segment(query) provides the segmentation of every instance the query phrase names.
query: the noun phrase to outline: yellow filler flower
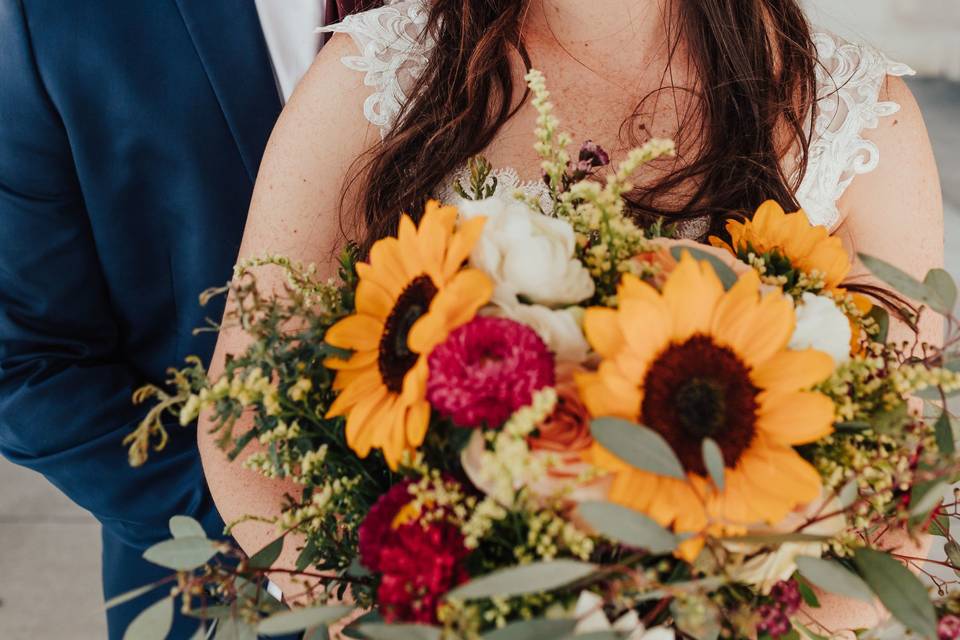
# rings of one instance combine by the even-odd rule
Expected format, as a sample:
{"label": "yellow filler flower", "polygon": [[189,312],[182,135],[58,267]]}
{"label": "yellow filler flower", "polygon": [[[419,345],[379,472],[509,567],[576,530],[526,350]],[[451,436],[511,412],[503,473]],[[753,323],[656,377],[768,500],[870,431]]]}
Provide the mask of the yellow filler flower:
{"label": "yellow filler flower", "polygon": [[[793,303],[779,291],[761,297],[759,276],[750,270],[727,293],[708,262],[697,262],[686,253],[660,292],[632,275],[626,275],[619,288],[619,309],[591,308],[586,312],[585,329],[589,342],[602,358],[598,371],[579,375],[578,382],[584,402],[594,417],[612,416],[635,421],[659,433],[670,444],[684,468],[686,480],[657,475],[633,467],[597,443],[590,452],[593,463],[613,474],[610,500],[646,514],[678,532],[701,532],[718,529],[737,530],[749,524],[778,522],[797,506],[810,502],[822,493],[819,473],[794,450],[794,446],[816,441],[831,433],[835,408],[828,397],[808,389],[830,376],[834,366],[830,356],[814,350],[791,351],[786,348],[796,325]],[[702,456],[702,442],[713,438],[723,453],[725,485],[722,491],[712,484]],[[686,557],[696,553],[700,546],[695,540],[680,549]]]}
{"label": "yellow filler flower", "polygon": [[429,202],[419,227],[406,215],[401,218],[398,236],[380,239],[371,249],[369,263],[357,263],[356,313],[330,327],[324,340],[330,345],[354,352],[349,359],[330,358],[325,364],[338,372],[333,385],[338,394],[326,417],[345,416],[347,444],[361,457],[366,457],[374,447],[381,449],[390,468],[397,468],[403,453],[422,445],[429,423],[430,407],[425,396],[428,373],[427,356],[450,332],[472,319],[492,294],[493,284],[483,272],[463,267],[486,222],[481,216],[457,225],[457,209]]}

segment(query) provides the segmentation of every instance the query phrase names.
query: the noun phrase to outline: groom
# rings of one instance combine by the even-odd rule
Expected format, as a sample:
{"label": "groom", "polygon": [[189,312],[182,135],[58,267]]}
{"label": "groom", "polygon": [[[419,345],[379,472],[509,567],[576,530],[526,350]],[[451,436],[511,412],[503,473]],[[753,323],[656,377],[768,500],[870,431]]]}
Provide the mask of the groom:
{"label": "groom", "polygon": [[[198,293],[229,279],[262,152],[284,101],[317,52],[316,25],[338,20],[359,3],[316,0],[102,0],[94,3],[57,0],[0,0],[0,451],[12,461],[39,472],[102,522],[104,596],[110,598],[170,574],[142,560],[143,549],[168,536],[167,521],[174,514],[189,514],[201,521],[210,535],[222,536],[223,525],[206,489],[192,432],[175,432],[166,450],[138,469],[129,467],[121,441],[143,417],[144,408],[131,405],[131,393],[143,384],[163,382],[166,369],[191,354],[210,357],[215,335],[192,333],[207,317],[218,318],[222,309],[198,307]],[[108,612],[110,638],[119,638],[138,611],[170,591],[167,585]],[[170,638],[191,637],[190,621],[180,615]]]}

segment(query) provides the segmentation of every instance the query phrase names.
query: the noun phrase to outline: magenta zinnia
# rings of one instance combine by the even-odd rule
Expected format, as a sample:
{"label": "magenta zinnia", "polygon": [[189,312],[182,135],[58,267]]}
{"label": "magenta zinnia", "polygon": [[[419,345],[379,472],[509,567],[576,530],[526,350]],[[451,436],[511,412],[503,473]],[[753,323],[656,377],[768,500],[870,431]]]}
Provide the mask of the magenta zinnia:
{"label": "magenta zinnia", "polygon": [[508,319],[488,317],[478,317],[450,334],[447,340],[434,349],[429,358],[429,377],[427,387],[427,397],[433,409],[452,419],[455,424],[464,427],[499,427],[517,410],[530,404],[535,392],[555,384],[554,358],[541,338],[531,328]]}

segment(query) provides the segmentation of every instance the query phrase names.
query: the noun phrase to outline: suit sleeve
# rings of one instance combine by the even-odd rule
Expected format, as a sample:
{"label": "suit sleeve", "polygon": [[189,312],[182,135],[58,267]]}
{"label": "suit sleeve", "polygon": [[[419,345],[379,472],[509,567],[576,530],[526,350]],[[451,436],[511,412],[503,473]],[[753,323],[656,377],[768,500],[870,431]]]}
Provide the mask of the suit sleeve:
{"label": "suit sleeve", "polygon": [[221,534],[222,525],[206,490],[193,437],[172,438],[177,450],[164,451],[138,470],[130,467],[121,441],[142,418],[143,409],[133,406],[130,394],[146,380],[123,357],[120,327],[115,320],[71,152],[68,133],[43,85],[31,46],[22,0],[0,0],[0,450],[9,460],[43,474],[66,495],[97,517],[111,532],[133,546],[142,547],[167,536],[167,521],[172,514],[189,514],[201,520],[211,534]]}

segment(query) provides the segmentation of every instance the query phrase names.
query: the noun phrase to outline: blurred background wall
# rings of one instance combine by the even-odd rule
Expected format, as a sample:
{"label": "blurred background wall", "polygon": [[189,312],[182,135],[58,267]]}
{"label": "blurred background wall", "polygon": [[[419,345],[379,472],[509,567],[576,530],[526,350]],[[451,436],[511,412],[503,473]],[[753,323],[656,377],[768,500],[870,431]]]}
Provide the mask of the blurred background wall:
{"label": "blurred background wall", "polygon": [[960,0],[804,0],[815,23],[855,40],[865,41],[880,47],[891,57],[908,63],[923,75],[941,75],[960,82]]}
{"label": "blurred background wall", "polygon": [[[0,459],[0,637],[4,640],[43,640],[57,638],[96,640],[105,637],[99,579],[99,529],[93,519],[70,502],[38,476]],[[804,0],[815,23],[841,34],[851,40],[867,42],[887,52],[890,57],[911,64],[921,75],[909,82],[924,112],[940,168],[946,207],[948,269],[960,278],[960,0]]]}

